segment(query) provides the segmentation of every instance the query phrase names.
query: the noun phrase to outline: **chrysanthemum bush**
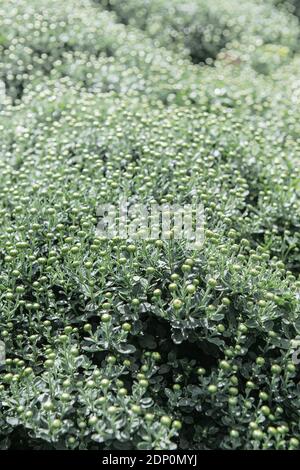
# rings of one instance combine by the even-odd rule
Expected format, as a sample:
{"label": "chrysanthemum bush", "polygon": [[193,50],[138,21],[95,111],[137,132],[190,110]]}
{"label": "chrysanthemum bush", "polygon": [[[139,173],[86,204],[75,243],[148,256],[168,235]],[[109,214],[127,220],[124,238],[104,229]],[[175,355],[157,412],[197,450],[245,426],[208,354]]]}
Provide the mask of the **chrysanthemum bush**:
{"label": "chrysanthemum bush", "polygon": [[299,0],[268,0],[275,5],[281,7],[294,14],[299,18],[300,14],[300,4]]}
{"label": "chrysanthemum bush", "polygon": [[[299,367],[295,358],[300,333],[299,310],[299,99],[297,72],[298,57],[263,76],[248,63],[232,63],[225,55],[214,62],[214,67],[191,65],[185,51],[170,52],[138,29],[118,24],[115,15],[90,2],[67,1],[60,5],[44,0],[40,2],[8,2],[2,36],[1,77],[7,88],[0,106],[0,244],[0,334],[7,354],[0,373],[0,440],[2,448],[65,449],[295,449],[299,447]],[[204,245],[200,250],[188,250],[184,240],[144,240],[101,237],[97,231],[97,208],[104,203],[118,203],[121,196],[143,203],[190,203],[192,193],[205,208]]]}
{"label": "chrysanthemum bush", "polygon": [[[173,43],[172,38],[167,34],[165,41],[158,41],[157,37],[167,30],[163,24],[154,37],[136,27],[120,25],[118,16],[112,11],[103,10],[100,6],[89,0],[70,0],[63,2],[44,0],[30,2],[23,0],[9,0],[1,5],[0,15],[2,19],[0,42],[1,61],[0,66],[0,79],[5,83],[8,95],[15,100],[21,99],[25,88],[41,82],[50,76],[54,79],[69,76],[77,84],[95,92],[108,92],[114,90],[121,94],[135,91],[170,102],[177,97],[177,101],[190,97],[196,101],[201,84],[201,69],[193,66],[189,60],[190,53],[179,39],[175,41],[176,47],[171,47]],[[234,27],[229,28],[233,35],[230,44],[225,43],[214,52],[207,53],[209,57],[218,55],[224,46],[229,46],[223,52],[223,61],[229,62],[255,63],[260,71],[266,72],[287,60],[296,48],[298,41],[298,25],[296,19],[270,8],[264,14],[258,12],[254,9],[251,14],[252,22],[247,18],[246,24],[256,25],[254,19],[258,16],[264,19],[267,24],[259,27],[257,32],[248,35],[241,44],[233,33]],[[235,26],[241,24],[239,9],[234,17],[232,12],[221,14],[217,18],[230,17]],[[195,40],[197,47],[205,43],[201,37]],[[275,11],[276,18],[271,22],[269,11]],[[229,8],[229,2],[220,2]],[[240,28],[244,31],[246,27],[244,23]],[[207,24],[207,19],[203,18],[202,23]],[[259,8],[265,10],[264,6],[260,4]],[[207,43],[212,44],[211,37]],[[216,26],[216,37],[219,34]],[[182,14],[174,17],[181,18]]]}
{"label": "chrysanthemum bush", "polygon": [[123,23],[135,26],[143,30],[160,44],[176,50],[185,49],[195,63],[207,60],[211,63],[223,48],[234,49],[235,53],[231,50],[231,55],[235,56],[235,60],[252,60],[256,67],[262,70],[262,66],[271,67],[261,57],[262,64],[258,64],[258,57],[269,52],[268,62],[272,61],[271,51],[276,51],[274,60],[279,62],[296,50],[299,36],[298,22],[294,16],[289,13],[288,9],[282,10],[274,8],[274,4],[259,0],[242,2],[236,1],[219,0],[212,2],[204,0],[195,0],[187,2],[176,0],[168,3],[163,0],[130,0],[125,2],[121,0],[96,0],[96,2],[114,11]]}

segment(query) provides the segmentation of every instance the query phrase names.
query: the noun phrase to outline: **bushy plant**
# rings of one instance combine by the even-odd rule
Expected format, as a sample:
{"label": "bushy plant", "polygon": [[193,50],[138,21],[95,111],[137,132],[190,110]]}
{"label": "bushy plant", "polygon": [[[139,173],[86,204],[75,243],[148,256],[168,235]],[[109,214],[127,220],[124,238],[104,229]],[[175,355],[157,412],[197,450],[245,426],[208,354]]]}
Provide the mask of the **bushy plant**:
{"label": "bushy plant", "polygon": [[130,0],[125,2],[121,0],[96,0],[101,4],[116,12],[121,21],[127,24],[136,26],[144,30],[160,44],[177,49],[186,49],[194,62],[196,63],[217,57],[218,53],[225,47],[232,47],[231,43],[236,43],[237,49],[242,44],[246,45],[247,53],[251,57],[253,51],[260,50],[261,45],[278,45],[285,46],[288,54],[297,48],[299,32],[297,20],[287,11],[280,11],[267,2],[258,0],[245,2],[221,0],[211,2],[204,0],[183,1],[176,0],[168,3],[163,0]]}
{"label": "bushy plant", "polygon": [[22,98],[25,87],[38,84],[49,76],[55,79],[68,76],[72,78],[74,83],[91,90],[108,92],[114,90],[121,94],[136,91],[150,94],[158,88],[161,95],[168,96],[178,84],[188,82],[188,86],[195,83],[196,72],[185,57],[178,56],[163,48],[156,48],[152,40],[136,29],[131,29],[117,23],[114,15],[95,6],[88,0],[62,2],[43,0],[34,2],[11,0],[2,4],[0,13],[2,18],[0,49],[1,57],[0,78],[6,85],[7,93],[15,99]]}

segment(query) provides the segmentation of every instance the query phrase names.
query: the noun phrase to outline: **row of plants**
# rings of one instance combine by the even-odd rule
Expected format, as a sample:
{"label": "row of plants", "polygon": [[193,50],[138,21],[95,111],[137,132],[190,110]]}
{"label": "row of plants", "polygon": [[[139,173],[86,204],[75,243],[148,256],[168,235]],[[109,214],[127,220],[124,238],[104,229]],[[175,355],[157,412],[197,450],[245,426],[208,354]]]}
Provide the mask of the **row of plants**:
{"label": "row of plants", "polygon": [[134,28],[130,29],[118,23],[114,14],[100,9],[88,0],[71,0],[63,2],[43,0],[38,2],[32,2],[11,0],[2,4],[1,9],[2,24],[0,42],[1,59],[0,78],[5,84],[7,93],[15,100],[21,99],[26,88],[38,85],[50,77],[54,80],[68,76],[78,85],[96,92],[100,91],[108,92],[114,90],[121,94],[126,94],[131,91],[141,92],[146,95],[151,93],[159,81],[160,93],[167,95],[169,88],[175,87],[177,83],[183,82],[190,86],[193,80],[189,78],[189,74],[195,77],[197,73],[185,58],[175,56],[164,48],[155,48],[153,41]]}
{"label": "row of plants", "polygon": [[[154,35],[143,32],[135,26],[125,26],[118,23],[118,18],[114,12],[105,10],[89,0],[70,0],[61,4],[44,0],[36,2],[9,0],[1,5],[2,23],[0,41],[1,62],[0,67],[0,79],[5,83],[7,94],[15,100],[21,99],[27,87],[38,85],[50,76],[55,80],[67,76],[80,86],[96,92],[105,92],[114,91],[122,93],[136,92],[164,100],[167,104],[176,98],[179,103],[184,99],[197,100],[198,91],[208,70],[193,66],[188,59],[190,54],[183,46],[182,40],[175,41],[176,46],[171,52],[167,47],[168,40],[172,42],[164,23]],[[209,53],[214,57],[220,52],[221,66],[231,64],[238,67],[240,63],[244,66],[248,64],[262,72],[271,72],[281,64],[287,62],[298,43],[298,23],[282,12],[276,13],[276,18],[272,22],[268,11],[259,15],[264,21],[257,31],[250,34],[253,39],[250,46],[250,39],[239,42],[238,37],[232,37],[227,52],[220,46],[215,54]],[[257,12],[250,10],[249,17],[245,15],[246,24],[256,25]],[[237,25],[241,23],[240,15],[237,10],[234,18]],[[167,34],[165,42],[158,40],[162,31]],[[219,15],[219,18],[232,18],[231,9],[227,15]],[[197,37],[196,44],[203,44],[203,40]],[[197,24],[199,20],[197,15],[193,15]],[[178,14],[174,18],[185,18]],[[269,29],[264,22],[270,22]],[[235,29],[229,25],[230,32]],[[240,29],[245,30],[244,23]],[[259,8],[267,8],[261,4]],[[127,8],[131,4],[126,2]]]}
{"label": "row of plants", "polygon": [[[151,33],[132,18],[133,25],[119,24],[117,15],[90,1],[9,1],[1,5],[0,70],[5,89],[0,106],[0,336],[7,355],[0,372],[0,440],[2,448],[65,449],[295,449],[299,447],[299,369],[294,359],[299,347],[299,129],[298,57],[288,58],[286,63],[264,75],[257,72],[249,61],[235,63],[224,53],[210,66],[192,65],[186,51],[171,44],[171,38]],[[146,204],[186,204],[195,200],[204,207],[204,247],[192,250],[170,232],[168,241],[99,236],[97,209],[103,203],[118,203],[121,196]],[[286,48],[285,36],[281,39],[275,19],[279,11],[269,5],[277,43]],[[160,3],[168,13],[170,4],[151,1],[151,8]],[[247,2],[255,13],[262,2]],[[116,11],[118,1],[108,7]],[[175,26],[167,15],[170,30]],[[221,2],[227,9],[232,2]]]}
{"label": "row of plants", "polygon": [[[298,331],[296,294],[299,286],[292,272],[288,273],[281,257],[270,260],[269,241],[258,242],[254,227],[265,222],[265,206],[260,217],[250,211],[248,183],[242,172],[243,168],[231,161],[230,148],[236,146],[245,131],[240,130],[234,139],[228,130],[239,127],[237,118],[232,118],[224,108],[224,116],[185,108],[154,109],[136,100],[86,94],[79,95],[65,85],[47,92],[44,97],[31,95],[30,100],[40,112],[31,112],[27,103],[11,110],[11,119],[5,116],[7,143],[1,147],[7,163],[2,165],[2,189],[3,247],[1,276],[3,336],[10,360],[22,360],[21,373],[9,367],[3,377],[3,401],[6,419],[14,427],[21,424],[38,438],[49,440],[57,445],[89,447],[94,440],[94,428],[85,430],[85,439],[79,439],[74,429],[79,420],[88,424],[92,411],[82,408],[78,388],[89,379],[96,366],[101,379],[113,379],[103,368],[108,355],[114,355],[116,362],[129,360],[131,375],[122,369],[118,377],[131,391],[135,378],[145,370],[146,389],[155,404],[155,424],[164,416],[185,424],[188,435],[195,427],[194,444],[206,447],[244,445],[249,435],[236,429],[235,412],[229,421],[233,402],[243,401],[249,392],[246,379],[254,380],[253,390],[261,387],[251,369],[256,360],[251,347],[260,343],[259,351],[271,368],[274,360],[282,370],[293,369],[291,362],[292,342]],[[182,202],[188,200],[189,188],[196,189],[205,208],[207,221],[206,242],[202,251],[187,255],[185,247],[172,242],[146,243],[102,240],[95,237],[96,209],[100,203],[117,200],[123,192],[129,197],[138,194],[143,201]],[[190,420],[196,403],[189,393],[195,393],[204,408],[211,406],[211,393],[217,387],[223,399],[215,409],[211,422],[223,422],[223,428],[216,428],[209,439],[205,441],[206,426],[198,431],[200,413]],[[264,384],[269,404],[288,403],[287,394],[294,382],[294,370],[287,389],[273,390],[274,382]],[[63,382],[72,376],[74,402],[62,412],[60,377]],[[120,410],[118,420],[126,423],[126,433],[119,436],[112,431],[115,415],[109,423],[113,446],[120,440],[128,445],[132,431]],[[68,359],[74,347],[81,358],[79,372],[61,364],[62,346]],[[238,373],[223,384],[216,374],[218,361],[230,362],[221,366]],[[153,350],[165,358],[159,368],[155,362],[144,370],[144,353],[153,354]],[[53,408],[47,425],[40,406],[50,400]],[[237,399],[229,400],[231,381],[242,384]],[[260,401],[250,400],[254,409],[248,412],[247,426],[254,421]],[[139,427],[141,434],[136,434],[139,448],[151,447],[151,442],[143,440],[144,427]],[[294,425],[283,442],[281,435],[279,448],[289,446],[295,432]],[[52,392],[44,382],[53,372],[58,375]],[[62,423],[54,437],[50,431],[54,415]],[[96,412],[100,427],[108,403],[103,403]],[[293,412],[288,404],[280,416],[280,426]],[[261,185],[258,179],[251,182],[255,197],[267,198],[256,189]],[[143,398],[129,395],[131,405],[143,406]],[[162,440],[153,445],[171,448],[164,433]],[[206,376],[203,387],[197,380],[198,368]],[[243,435],[233,445],[234,430]],[[295,393],[292,409],[296,413],[298,402]],[[178,409],[178,397],[182,395],[183,410]],[[189,344],[194,344],[193,357],[189,358]],[[182,433],[183,442],[190,442],[190,437]],[[103,428],[103,442],[110,441]],[[260,155],[266,164],[268,159],[262,151]],[[229,409],[223,407],[225,399],[229,401]],[[225,442],[219,443],[221,431]],[[163,411],[156,408],[161,401]],[[160,436],[154,426],[153,435]],[[34,371],[27,376],[27,367]],[[131,409],[126,401],[124,410]]]}
{"label": "row of plants", "polygon": [[260,72],[267,73],[288,59],[298,47],[299,31],[297,18],[286,9],[274,8],[274,4],[259,0],[245,2],[221,0],[210,2],[203,0],[194,0],[188,3],[177,0],[168,3],[163,0],[146,1],[142,0],[130,0],[126,2],[119,0],[96,0],[96,2],[115,12],[123,24],[135,26],[143,30],[159,44],[180,52],[184,50],[188,53],[194,63],[205,62],[211,65],[223,49],[232,62],[248,62]]}

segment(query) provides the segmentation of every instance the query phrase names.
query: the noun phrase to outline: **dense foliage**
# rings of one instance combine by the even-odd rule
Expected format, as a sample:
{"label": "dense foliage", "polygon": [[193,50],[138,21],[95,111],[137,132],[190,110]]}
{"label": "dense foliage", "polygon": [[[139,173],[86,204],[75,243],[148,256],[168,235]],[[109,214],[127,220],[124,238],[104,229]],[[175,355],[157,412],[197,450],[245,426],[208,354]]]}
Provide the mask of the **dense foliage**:
{"label": "dense foliage", "polygon": [[[295,449],[299,447],[300,431],[299,367],[293,354],[300,345],[299,273],[300,251],[299,154],[300,150],[299,25],[293,2],[252,0],[180,1],[5,0],[0,7],[0,225],[0,332],[7,359],[0,369],[0,448],[66,449]],[[144,202],[186,204],[195,193],[205,209],[205,242],[201,250],[189,250],[181,240],[107,239],[96,235],[98,205],[116,201],[123,195]]]}
{"label": "dense foliage", "polygon": [[94,0],[114,11],[123,23],[136,26],[144,30],[159,44],[179,50],[186,48],[193,61],[197,63],[206,59],[211,63],[225,46],[237,49],[236,54],[244,59],[244,51],[247,58],[255,55],[255,50],[272,49],[278,45],[281,51],[276,56],[287,55],[296,48],[299,31],[296,19],[286,11],[284,13],[263,0],[249,1],[229,0],[216,0],[212,2],[205,0],[194,0],[187,2],[176,0],[169,2],[162,0],[129,0],[125,2],[121,0]]}

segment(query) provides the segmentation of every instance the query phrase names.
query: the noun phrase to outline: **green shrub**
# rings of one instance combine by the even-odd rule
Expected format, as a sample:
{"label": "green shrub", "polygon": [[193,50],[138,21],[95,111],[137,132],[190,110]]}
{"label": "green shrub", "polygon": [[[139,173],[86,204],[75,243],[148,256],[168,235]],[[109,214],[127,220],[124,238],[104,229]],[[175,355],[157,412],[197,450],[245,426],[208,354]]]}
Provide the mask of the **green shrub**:
{"label": "green shrub", "polygon": [[292,13],[299,17],[300,15],[300,4],[299,0],[270,0],[271,2],[272,3],[277,6],[282,7]]}
{"label": "green shrub", "polygon": [[[139,100],[81,94],[69,88],[67,83],[53,89],[49,83],[42,94],[32,92],[17,109],[7,108],[2,153],[7,161],[2,163],[2,208],[1,315],[2,337],[6,344],[8,361],[1,377],[2,433],[18,440],[19,431],[29,447],[80,448],[104,447],[171,448],[176,444],[183,448],[254,448],[258,447],[289,448],[298,435],[296,420],[299,399],[294,385],[295,375],[291,363],[292,340],[298,332],[296,295],[298,287],[294,277],[277,258],[270,259],[270,242],[256,236],[256,227],[266,223],[267,206],[272,227],[272,213],[264,192],[278,204],[278,192],[269,193],[267,180],[274,184],[274,171],[278,171],[278,178],[284,178],[283,160],[277,167],[265,151],[266,142],[261,135],[254,145],[262,146],[255,163],[251,161],[253,147],[237,145],[251,135],[251,127],[239,128],[240,119],[230,115],[225,107],[216,114],[184,108],[155,109]],[[196,189],[205,207],[207,225],[205,246],[200,252],[189,252],[179,243],[138,242],[132,255],[128,242],[117,240],[105,241],[95,235],[97,204],[117,200],[121,191],[128,195],[139,194],[141,199],[185,202],[190,188]],[[282,368],[279,375],[267,375],[274,362]],[[272,420],[264,415],[265,402],[269,406]],[[248,200],[258,198],[253,214]],[[264,366],[256,365],[257,355],[265,358]],[[257,391],[267,392],[268,400],[261,400]],[[244,156],[239,163],[232,149]],[[277,430],[274,436],[267,429],[275,425]],[[285,178],[293,186],[292,174]],[[176,289],[168,290],[173,281]]]}
{"label": "green shrub", "polygon": [[[0,43],[0,78],[6,85],[7,93],[15,99],[21,98],[27,85],[37,84],[49,76],[54,79],[69,76],[79,85],[95,91],[106,91],[115,90],[119,93],[127,93],[135,90],[149,95],[154,87],[159,88],[161,94],[168,95],[178,83],[187,81],[196,82],[188,76],[196,77],[196,72],[188,61],[162,48],[156,48],[152,41],[139,31],[134,29],[130,29],[116,23],[114,14],[97,9],[89,0],[71,0],[61,3],[56,0],[52,2],[45,0],[28,2],[24,0],[11,0],[1,5],[1,15],[3,19],[1,27],[2,43]],[[33,18],[30,23],[28,17]]]}
{"label": "green shrub", "polygon": [[[192,65],[186,53],[172,46],[170,36],[149,38],[149,31],[139,31],[135,26],[118,24],[115,14],[87,1],[8,1],[1,6],[2,24],[0,42],[1,99],[0,106],[0,339],[5,347],[6,361],[0,364],[0,448],[53,449],[293,449],[299,448],[299,373],[294,354],[298,352],[300,331],[299,314],[300,219],[299,186],[299,57],[290,58],[285,34],[278,36],[278,11],[270,3],[252,2],[253,12],[270,11],[270,31],[277,31],[273,41],[267,27],[234,43],[209,66]],[[143,240],[100,237],[97,231],[97,209],[102,203],[117,203],[124,194],[130,201],[187,204],[195,198],[204,206],[204,246],[200,249],[191,249],[181,240]],[[253,50],[250,37],[268,37]],[[236,22],[244,29],[243,18]]]}

